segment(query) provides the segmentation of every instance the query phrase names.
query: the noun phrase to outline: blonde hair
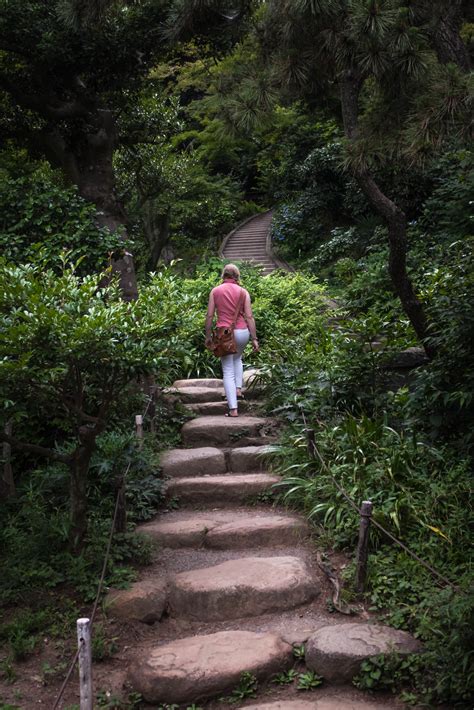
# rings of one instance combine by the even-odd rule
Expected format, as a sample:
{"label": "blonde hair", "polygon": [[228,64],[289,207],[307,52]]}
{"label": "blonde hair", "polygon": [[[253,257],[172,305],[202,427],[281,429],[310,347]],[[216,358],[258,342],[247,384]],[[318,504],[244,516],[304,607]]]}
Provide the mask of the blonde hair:
{"label": "blonde hair", "polygon": [[236,280],[236,281],[240,281],[240,272],[237,266],[233,264],[228,264],[224,266],[222,273],[222,279],[226,278],[232,278]]}

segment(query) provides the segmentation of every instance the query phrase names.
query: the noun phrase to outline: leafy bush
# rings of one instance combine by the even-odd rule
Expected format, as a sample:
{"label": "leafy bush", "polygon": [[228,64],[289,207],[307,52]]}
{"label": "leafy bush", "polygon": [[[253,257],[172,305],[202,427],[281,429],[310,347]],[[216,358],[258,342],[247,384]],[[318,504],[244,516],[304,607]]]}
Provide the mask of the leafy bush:
{"label": "leafy bush", "polygon": [[106,267],[110,253],[123,249],[124,243],[119,233],[112,234],[108,229],[97,227],[95,207],[79,196],[76,188],[66,188],[57,184],[51,174],[36,170],[32,175],[16,177],[0,176],[0,249],[6,259],[14,263],[37,262],[59,271],[63,268],[65,259],[77,265],[77,272],[83,274],[99,271]]}
{"label": "leafy bush", "polygon": [[[284,475],[279,490],[285,501],[305,511],[326,543],[355,550],[359,517],[336,486],[341,484],[357,506],[364,498],[374,501],[374,518],[462,590],[454,596],[448,589],[437,594],[431,574],[373,526],[372,530],[367,600],[386,622],[410,630],[423,639],[427,653],[394,666],[390,658],[368,664],[360,681],[364,687],[389,687],[398,692],[404,688],[406,697],[432,703],[442,702],[464,708],[472,690],[469,619],[472,603],[466,593],[470,580],[470,521],[473,513],[468,504],[472,473],[467,434],[459,425],[469,413],[470,400],[467,394],[471,374],[469,308],[472,271],[467,241],[453,249],[446,266],[425,279],[433,320],[444,313],[445,327],[440,336],[440,357],[401,383],[385,366],[392,353],[414,343],[410,327],[402,320],[389,288],[379,288],[385,279],[379,250],[365,257],[370,270],[358,269],[345,290],[350,317],[342,311],[324,315],[310,296],[314,285],[309,278],[298,294],[304,315],[285,338],[271,339],[271,351],[262,354],[270,410],[284,418],[289,425],[281,446],[274,448],[275,464]],[[305,426],[313,427],[321,461],[308,456]],[[457,400],[434,396],[436,386],[456,383]],[[449,406],[459,416],[450,430],[430,416],[442,410],[445,424]],[[355,569],[351,564],[346,574],[350,583]]]}

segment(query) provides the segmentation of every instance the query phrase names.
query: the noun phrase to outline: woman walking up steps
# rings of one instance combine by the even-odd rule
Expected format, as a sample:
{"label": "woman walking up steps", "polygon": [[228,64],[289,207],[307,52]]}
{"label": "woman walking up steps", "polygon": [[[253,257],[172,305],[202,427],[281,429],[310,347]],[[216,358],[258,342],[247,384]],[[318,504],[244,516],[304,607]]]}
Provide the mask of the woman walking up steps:
{"label": "woman walking up steps", "polygon": [[228,405],[228,416],[234,417],[238,416],[238,398],[242,398],[243,369],[242,354],[250,338],[254,351],[258,350],[259,346],[256,334],[256,327],[252,312],[250,294],[240,286],[240,271],[234,264],[227,264],[224,268],[222,274],[222,283],[210,292],[206,321],[206,346],[211,345],[211,333],[214,316],[217,312],[217,327],[231,327],[237,309],[239,309],[235,323],[234,334],[237,350],[235,354],[226,355],[221,358],[224,388]]}

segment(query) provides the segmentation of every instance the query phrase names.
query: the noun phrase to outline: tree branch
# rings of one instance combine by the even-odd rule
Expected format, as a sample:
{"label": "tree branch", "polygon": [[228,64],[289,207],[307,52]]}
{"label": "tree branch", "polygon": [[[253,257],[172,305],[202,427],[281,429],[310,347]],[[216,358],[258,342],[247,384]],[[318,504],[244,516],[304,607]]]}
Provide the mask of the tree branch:
{"label": "tree branch", "polygon": [[0,440],[7,443],[14,448],[25,451],[57,461],[67,464],[69,464],[72,459],[73,458],[52,449],[49,449],[38,445],[26,443],[4,433],[0,431]]}
{"label": "tree branch", "polygon": [[0,77],[0,87],[10,94],[17,104],[22,107],[32,109],[44,117],[59,120],[84,116],[88,115],[88,110],[85,104],[75,99],[68,102],[64,102],[54,105],[58,103],[55,98],[45,94],[39,95],[30,94],[21,90],[15,82],[3,74]]}

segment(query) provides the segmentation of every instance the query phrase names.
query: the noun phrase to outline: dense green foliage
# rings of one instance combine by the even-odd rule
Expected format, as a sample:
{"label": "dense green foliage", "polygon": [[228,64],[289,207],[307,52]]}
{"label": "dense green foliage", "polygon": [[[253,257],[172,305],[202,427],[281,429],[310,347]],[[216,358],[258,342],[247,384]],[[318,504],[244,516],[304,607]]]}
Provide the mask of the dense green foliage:
{"label": "dense green foliage", "polygon": [[[261,367],[269,411],[286,422],[285,432],[273,458],[284,479],[277,490],[281,500],[306,512],[322,545],[354,553],[359,515],[337,487],[342,486],[357,507],[367,497],[374,502],[374,519],[457,587],[433,576],[378,529],[371,529],[368,590],[363,601],[385,622],[410,630],[423,640],[426,652],[417,658],[376,657],[364,663],[356,682],[360,688],[391,690],[410,702],[470,709],[474,697],[472,563],[470,494],[474,459],[474,317],[473,156],[468,141],[468,52],[473,33],[465,3],[358,0],[354,2],[238,2],[235,16],[219,2],[48,2],[1,3],[0,26],[9,46],[0,45],[0,130],[7,141],[0,154],[0,392],[2,399],[0,430],[12,423],[15,495],[0,500],[0,608],[22,611],[0,626],[0,640],[9,655],[0,665],[2,680],[14,679],[14,663],[38,649],[44,634],[64,638],[80,606],[94,599],[118,488],[126,468],[127,527],[114,540],[105,585],[126,586],[136,575],[135,566],[151,561],[151,546],[133,530],[163,506],[158,458],[161,449],[178,444],[178,430],[188,415],[158,396],[154,433],[138,448],[132,434],[134,415],[145,408],[144,381],[152,375],[159,392],[178,378],[219,375],[218,363],[203,346],[208,291],[218,282],[222,263],[214,256],[223,236],[247,215],[274,207],[274,248],[298,270],[265,278],[243,265],[243,283],[252,296],[261,352],[248,354],[246,364]],[[402,351],[421,345],[389,274],[390,224],[368,197],[367,174],[407,219],[407,270],[429,323],[426,342],[436,354],[429,362],[417,349],[415,369],[397,366]],[[140,278],[139,299],[125,304],[109,267],[126,248],[133,252]],[[81,483],[87,521],[82,548],[71,547],[75,502],[70,482]],[[347,104],[340,103],[348,67],[358,75],[357,131],[348,128]],[[345,600],[353,604],[353,561],[345,569]],[[308,455],[306,428],[315,429],[317,457]],[[110,646],[98,632],[95,657],[103,658]],[[440,17],[451,39],[448,57],[439,34]],[[321,679],[304,675],[301,688],[314,687]],[[74,463],[80,452],[84,465],[80,476]]]}
{"label": "dense green foliage", "polygon": [[50,266],[60,271],[66,260],[77,264],[77,272],[85,274],[105,268],[112,253],[122,247],[120,235],[110,233],[107,229],[98,227],[95,218],[95,208],[79,196],[76,189],[61,187],[50,173],[43,166],[29,175],[15,178],[4,176],[0,183],[0,248],[4,257],[9,261],[15,263],[35,262]]}
{"label": "dense green foliage", "polygon": [[[437,418],[425,416],[439,405],[437,392],[426,387],[444,369],[441,360],[408,379],[386,369],[388,351],[370,350],[371,338],[381,333],[393,336],[386,346],[403,344],[405,337],[375,315],[374,308],[370,317],[362,311],[331,333],[324,326],[328,316],[314,315],[316,322],[303,318],[295,331],[286,333],[285,341],[273,340],[271,352],[265,356],[271,411],[287,419],[288,429],[281,447],[274,450],[284,477],[281,487],[284,500],[303,509],[318,529],[323,541],[351,551],[355,549],[359,516],[336,487],[342,486],[357,506],[364,498],[374,501],[374,519],[461,589],[457,592],[436,592],[436,578],[374,528],[371,534],[370,578],[367,598],[373,609],[382,611],[386,620],[398,627],[410,629],[423,639],[428,652],[419,660],[413,660],[394,676],[388,667],[377,684],[397,690],[406,686],[429,702],[445,702],[466,708],[473,691],[473,677],[469,669],[472,658],[472,630],[467,619],[472,618],[473,601],[469,594],[473,562],[469,556],[472,511],[468,503],[472,477],[472,454],[466,446],[468,432],[458,426],[457,431],[439,429]],[[308,426],[315,429],[319,459],[309,458],[305,430]],[[353,568],[348,569],[348,592]],[[314,286],[308,279],[308,295]],[[359,682],[367,688],[367,676]],[[295,310],[302,305],[297,296]],[[292,310],[289,297],[285,308]]]}

